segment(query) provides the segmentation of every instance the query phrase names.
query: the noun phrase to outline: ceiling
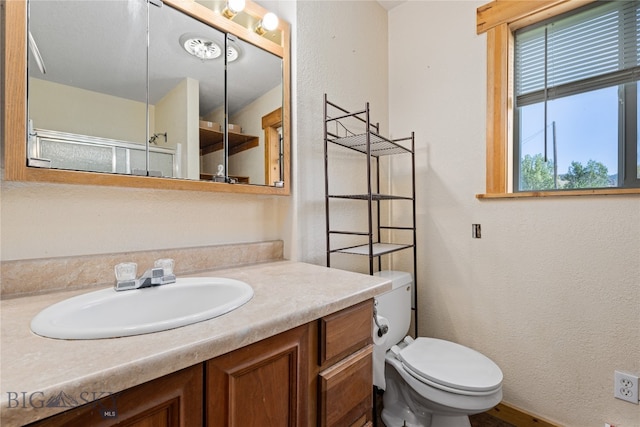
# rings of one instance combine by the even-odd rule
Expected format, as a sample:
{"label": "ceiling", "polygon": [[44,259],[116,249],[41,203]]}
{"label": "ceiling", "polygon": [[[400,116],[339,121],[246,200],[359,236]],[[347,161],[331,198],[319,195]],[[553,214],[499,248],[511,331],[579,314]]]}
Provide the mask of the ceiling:
{"label": "ceiling", "polygon": [[390,10],[403,3],[407,1],[408,0],[377,0],[379,4],[381,4],[386,10]]}

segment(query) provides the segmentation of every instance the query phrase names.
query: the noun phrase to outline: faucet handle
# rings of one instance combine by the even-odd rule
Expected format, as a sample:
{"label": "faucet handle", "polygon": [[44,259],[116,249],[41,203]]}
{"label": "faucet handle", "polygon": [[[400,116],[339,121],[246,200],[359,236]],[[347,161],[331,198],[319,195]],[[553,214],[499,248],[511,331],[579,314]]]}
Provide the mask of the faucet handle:
{"label": "faucet handle", "polygon": [[117,264],[114,268],[115,272],[116,280],[120,281],[136,279],[137,273],[137,263],[133,262],[125,262]]}
{"label": "faucet handle", "polygon": [[115,290],[123,290],[134,289],[139,285],[136,279],[137,273],[137,264],[133,262],[118,263],[114,268],[116,279]]}
{"label": "faucet handle", "polygon": [[173,272],[174,267],[175,263],[173,259],[167,258],[159,259],[154,262],[154,268],[161,268],[163,272],[160,280],[160,284],[166,284],[173,283],[177,280]]}
{"label": "faucet handle", "polygon": [[173,259],[167,258],[162,258],[164,259],[159,259],[154,262],[154,267],[158,267],[163,269],[163,274],[166,275],[172,275],[175,263]]}

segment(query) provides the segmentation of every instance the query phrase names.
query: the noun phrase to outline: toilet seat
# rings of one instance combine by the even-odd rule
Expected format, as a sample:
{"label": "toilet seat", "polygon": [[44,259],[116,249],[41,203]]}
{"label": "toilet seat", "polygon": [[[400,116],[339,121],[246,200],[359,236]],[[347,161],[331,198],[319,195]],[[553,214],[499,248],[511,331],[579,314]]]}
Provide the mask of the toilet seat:
{"label": "toilet seat", "polygon": [[502,371],[492,360],[480,353],[467,347],[448,341],[431,338],[418,338],[403,348],[396,354],[396,358],[401,361],[405,369],[411,376],[428,385],[449,392],[465,395],[486,395],[491,394],[501,387],[503,376]]}

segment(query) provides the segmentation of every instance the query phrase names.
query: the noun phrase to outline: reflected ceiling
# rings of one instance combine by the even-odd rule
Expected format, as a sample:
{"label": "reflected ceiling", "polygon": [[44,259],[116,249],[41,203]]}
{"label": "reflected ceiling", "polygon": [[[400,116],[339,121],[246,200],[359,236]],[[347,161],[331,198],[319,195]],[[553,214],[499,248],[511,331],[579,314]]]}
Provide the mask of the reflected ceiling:
{"label": "reflected ceiling", "polygon": [[[71,1],[31,0],[38,5],[31,8],[31,21],[39,23],[31,29],[46,67],[46,75],[40,74],[35,63],[30,61],[31,74],[36,77],[89,90],[142,102],[146,102],[146,3],[141,1],[106,0],[88,1]],[[222,71],[210,71],[220,77],[220,83],[212,79],[208,67],[189,67],[193,62],[201,59],[190,56],[178,42],[184,33],[204,33],[210,38],[217,32],[206,25],[180,12],[172,10],[165,4],[161,9],[151,6],[151,33],[150,96],[149,103],[154,104],[170,91],[181,79],[174,76],[190,76],[200,81],[200,111],[205,113],[221,106],[220,100],[206,94],[219,92],[224,87]],[[249,49],[240,47],[241,57],[232,64],[234,70],[247,77],[228,89],[231,96],[229,102],[230,113],[250,103],[256,93],[262,94],[280,84],[282,77],[279,67],[257,67],[250,64],[280,61],[277,57],[257,48]],[[66,70],[70,63],[81,67],[70,82]],[[224,36],[218,32],[220,45],[224,47]],[[276,69],[274,73],[268,74],[264,71]],[[128,28],[123,28],[123,22],[127,23]],[[174,60],[183,56],[185,60]],[[109,43],[100,42],[108,39]]]}

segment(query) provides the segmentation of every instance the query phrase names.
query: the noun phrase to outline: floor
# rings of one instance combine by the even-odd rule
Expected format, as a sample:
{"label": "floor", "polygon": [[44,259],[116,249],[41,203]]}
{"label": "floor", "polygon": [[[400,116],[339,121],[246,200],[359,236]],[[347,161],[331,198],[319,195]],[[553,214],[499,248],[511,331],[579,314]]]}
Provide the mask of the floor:
{"label": "floor", "polygon": [[[470,417],[471,427],[517,427],[509,423],[503,421],[489,414],[485,413],[480,413],[482,414],[477,414]],[[376,398],[377,420],[377,427],[386,427],[382,421],[380,417],[382,406],[382,394],[377,394]],[[387,426],[390,427],[397,427],[395,426]]]}
{"label": "floor", "polygon": [[[471,427],[517,427],[485,413],[470,416]],[[379,417],[377,427],[386,427]]]}
{"label": "floor", "polygon": [[496,418],[491,415],[484,413],[478,414],[470,417],[472,427],[516,427],[516,426]]}

